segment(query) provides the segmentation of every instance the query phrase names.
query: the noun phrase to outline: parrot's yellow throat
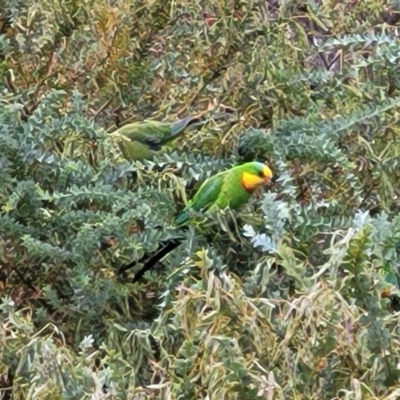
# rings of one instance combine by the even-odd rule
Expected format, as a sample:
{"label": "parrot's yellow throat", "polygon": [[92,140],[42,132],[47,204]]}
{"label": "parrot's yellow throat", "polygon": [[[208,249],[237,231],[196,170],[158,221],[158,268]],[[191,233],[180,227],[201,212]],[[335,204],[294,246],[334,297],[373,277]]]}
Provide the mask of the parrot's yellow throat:
{"label": "parrot's yellow throat", "polygon": [[253,191],[263,184],[271,184],[272,172],[268,166],[264,165],[262,169],[258,171],[250,172],[243,172],[241,179],[242,184],[246,191],[251,192]]}

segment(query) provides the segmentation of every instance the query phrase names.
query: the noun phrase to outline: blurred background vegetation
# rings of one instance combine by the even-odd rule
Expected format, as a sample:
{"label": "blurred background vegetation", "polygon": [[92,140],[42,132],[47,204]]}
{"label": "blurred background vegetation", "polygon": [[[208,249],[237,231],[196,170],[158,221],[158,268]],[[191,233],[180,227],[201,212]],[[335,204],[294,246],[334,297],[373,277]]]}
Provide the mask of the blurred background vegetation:
{"label": "blurred background vegetation", "polygon": [[[400,44],[399,40],[400,4],[397,0],[318,1],[245,0],[76,0],[65,1],[1,0],[0,27],[0,399],[384,399],[399,399],[400,333],[396,303],[381,293],[396,295],[400,232],[399,167]],[[158,248],[160,242],[183,235],[174,227],[174,217],[201,180],[234,163],[256,159],[267,163],[278,177],[275,183],[237,212],[223,210],[186,230],[184,242],[135,284],[130,283],[135,270],[119,275],[120,266]],[[172,150],[150,161],[127,162],[108,133],[127,123],[147,119],[173,122],[189,115],[220,113],[231,112],[229,120],[210,120],[200,130],[187,132]]]}

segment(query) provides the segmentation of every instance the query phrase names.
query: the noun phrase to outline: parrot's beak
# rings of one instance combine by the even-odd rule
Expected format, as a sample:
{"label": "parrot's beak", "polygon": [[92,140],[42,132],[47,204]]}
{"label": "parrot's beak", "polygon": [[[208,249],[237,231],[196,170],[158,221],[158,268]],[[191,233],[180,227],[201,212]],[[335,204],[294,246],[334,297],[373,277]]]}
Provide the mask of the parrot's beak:
{"label": "parrot's beak", "polygon": [[271,183],[271,179],[269,177],[265,177],[264,179],[264,183],[268,185],[272,184]]}

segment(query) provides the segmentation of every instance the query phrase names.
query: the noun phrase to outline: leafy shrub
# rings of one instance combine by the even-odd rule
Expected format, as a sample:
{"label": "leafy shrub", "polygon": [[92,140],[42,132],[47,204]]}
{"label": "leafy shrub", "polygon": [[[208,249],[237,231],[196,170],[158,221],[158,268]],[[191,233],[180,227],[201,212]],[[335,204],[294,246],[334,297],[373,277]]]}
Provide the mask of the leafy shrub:
{"label": "leafy shrub", "polygon": [[[161,2],[87,0],[83,2],[5,2],[0,20],[1,107],[0,112],[0,256],[1,304],[0,391],[3,399],[138,399],[143,398],[190,399],[206,398],[245,399],[398,398],[399,356],[398,314],[390,312],[382,291],[397,293],[398,245],[400,235],[398,154],[399,48],[397,39],[398,3],[364,0],[353,3],[293,1],[283,5],[273,1]],[[198,182],[233,163],[255,158],[269,163],[278,178],[269,191],[257,194],[240,212],[224,210],[193,224],[183,233],[175,228],[174,217]],[[229,123],[211,121],[201,131],[185,136],[176,150],[155,160],[128,164],[107,133],[126,122],[148,118],[173,120],[186,114],[232,108],[236,117]],[[157,249],[160,242],[185,235],[183,243],[134,285],[130,273],[120,275],[120,266]]]}

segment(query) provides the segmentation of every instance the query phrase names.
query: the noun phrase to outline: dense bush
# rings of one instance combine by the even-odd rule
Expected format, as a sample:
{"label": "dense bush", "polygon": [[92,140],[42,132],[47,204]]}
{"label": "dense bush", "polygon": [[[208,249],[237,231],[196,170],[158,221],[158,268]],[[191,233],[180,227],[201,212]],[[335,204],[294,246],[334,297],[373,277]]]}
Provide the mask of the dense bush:
{"label": "dense bush", "polygon": [[[387,399],[399,399],[400,338],[396,298],[400,232],[399,183],[400,144],[397,138],[400,100],[398,22],[399,2],[364,0],[356,2],[188,1],[93,0],[62,2],[3,1],[0,22],[0,101],[0,279],[1,283],[0,366],[1,399]],[[235,162],[256,159],[269,163],[278,179],[268,191],[260,192],[239,212],[224,210],[193,223],[187,231],[176,230],[174,217],[200,181]],[[152,161],[128,163],[108,133],[125,123],[150,118],[172,121],[185,115],[233,109],[234,118],[209,122],[202,130],[185,135],[175,150]],[[185,235],[184,242],[135,284],[130,283],[135,270],[120,275],[121,265],[156,250],[160,242]],[[381,298],[390,290],[392,299]]]}

